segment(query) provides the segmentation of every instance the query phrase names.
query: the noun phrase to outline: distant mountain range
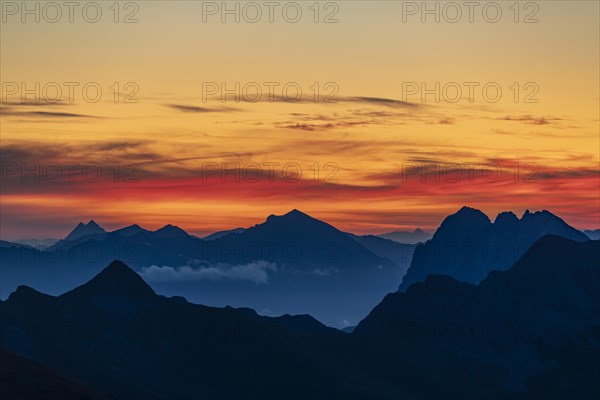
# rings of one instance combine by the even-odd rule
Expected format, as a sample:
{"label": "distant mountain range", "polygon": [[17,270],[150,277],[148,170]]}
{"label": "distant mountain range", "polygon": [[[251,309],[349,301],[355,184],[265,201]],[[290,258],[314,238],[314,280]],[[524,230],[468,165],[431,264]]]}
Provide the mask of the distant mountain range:
{"label": "distant mountain range", "polygon": [[234,229],[215,232],[203,238],[205,240],[213,240],[218,239],[226,235],[233,233],[233,234],[242,233],[245,231],[245,228],[236,228]]}
{"label": "distant mountain range", "polygon": [[[21,285],[6,301],[0,302],[0,347],[45,364],[61,373],[122,399],[187,399],[204,398],[235,399],[422,399],[445,398],[478,399],[593,399],[599,394],[600,320],[600,241],[578,242],[555,236],[545,236],[531,246],[512,268],[493,272],[478,285],[460,282],[448,276],[430,275],[425,282],[412,285],[405,293],[389,293],[350,334],[329,328],[307,315],[272,318],[257,315],[252,309],[215,308],[191,304],[183,298],[159,296],[138,274],[117,260],[88,282],[55,298]],[[2,388],[10,375],[0,375]]]}
{"label": "distant mountain range", "polygon": [[194,301],[217,306],[251,306],[268,315],[291,313],[311,313],[322,321],[339,327],[358,323],[384,294],[394,290],[409,266],[414,247],[374,236],[349,235],[296,209],[282,216],[271,215],[262,223],[249,228],[215,233],[202,240],[171,224],[152,232],[135,224],[109,233],[93,221],[79,224],[66,238],[43,250],[7,243],[0,246],[0,255],[4,263],[0,273],[0,289],[3,299],[21,283],[37,287],[48,293],[56,294],[90,279],[105,265],[116,259],[121,259],[145,277],[156,290],[169,294],[182,294]]}
{"label": "distant mountain range", "polygon": [[597,229],[593,230],[584,230],[583,233],[588,236],[591,240],[599,240],[600,238],[600,229]]}
{"label": "distant mountain range", "polygon": [[427,240],[431,239],[433,235],[424,231],[418,228],[413,231],[395,231],[382,234],[377,236],[387,239],[392,240],[396,242],[410,244],[414,244],[422,242],[426,242]]}
{"label": "distant mountain range", "polygon": [[31,238],[27,239],[21,239],[14,242],[21,244],[22,244],[39,249],[45,249],[51,246],[56,243],[59,239],[52,238],[40,239]]}
{"label": "distant mountain range", "polygon": [[279,216],[271,215],[263,222],[252,227],[217,232],[201,240],[174,225],[167,225],[155,231],[132,225],[109,232],[93,221],[78,224],[68,236],[45,249],[3,241],[0,246],[0,298],[6,298],[18,285],[25,284],[51,294],[59,294],[90,279],[114,259],[121,259],[142,275],[157,291],[169,295],[183,295],[194,302],[215,306],[250,306],[265,315],[298,314],[309,313],[328,325],[340,328],[357,324],[385,294],[399,289],[404,290],[414,282],[424,281],[430,273],[446,274],[467,282],[480,282],[490,271],[506,269],[516,261],[534,241],[546,234],[553,234],[581,241],[589,238],[549,212],[526,213],[520,220],[512,213],[501,213],[493,224],[481,211],[464,208],[445,220],[432,238],[423,244],[405,244],[373,235],[362,236],[343,232],[298,210]]}
{"label": "distant mountain range", "polygon": [[547,211],[531,213],[527,210],[520,219],[512,212],[500,212],[493,223],[482,211],[467,207],[463,207],[456,213],[447,217],[435,233],[432,239],[423,244],[417,246],[409,268],[400,285],[400,290],[403,291],[416,282],[423,282],[429,274],[445,274],[464,282],[478,283],[494,270],[505,270],[517,261],[534,242],[543,236],[550,234],[581,242],[590,240],[585,234],[565,223],[562,219]]}
{"label": "distant mountain range", "polygon": [[64,240],[67,241],[73,241],[87,236],[106,233],[107,232],[94,221],[92,220],[85,224],[80,222],[75,228],[72,232],[70,232]]}

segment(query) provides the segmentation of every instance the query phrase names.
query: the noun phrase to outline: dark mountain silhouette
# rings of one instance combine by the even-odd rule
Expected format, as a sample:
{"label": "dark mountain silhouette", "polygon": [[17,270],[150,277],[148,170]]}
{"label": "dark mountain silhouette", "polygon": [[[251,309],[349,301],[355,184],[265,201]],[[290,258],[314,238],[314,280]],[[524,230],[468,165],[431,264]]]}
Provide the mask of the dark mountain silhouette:
{"label": "dark mountain silhouette", "polygon": [[63,239],[66,241],[73,241],[81,238],[86,236],[105,233],[106,231],[95,222],[92,220],[85,224],[81,222]]}
{"label": "dark mountain silhouette", "polygon": [[[366,269],[395,268],[389,259],[385,259],[377,256],[337,229],[298,210],[293,210],[282,216],[270,215],[264,223],[256,225],[239,234],[223,236],[217,243],[221,246],[223,250],[219,261],[230,263],[245,263],[255,260],[258,254],[260,259],[295,268],[314,268],[318,267],[331,268],[343,268],[347,270]],[[226,250],[238,248],[250,249],[256,247],[255,251],[236,254]]]}
{"label": "dark mountain silhouette", "polygon": [[418,399],[449,398],[472,399],[595,399],[600,392],[598,360],[600,356],[600,241],[577,242],[554,236],[545,236],[533,245],[515,265],[505,271],[494,271],[478,285],[460,282],[448,276],[430,275],[425,282],[413,285],[404,293],[391,293],[349,334],[329,328],[306,315],[271,318],[260,316],[249,308],[215,308],[191,304],[182,298],[157,295],[134,271],[116,260],[86,284],[55,298],[22,286],[4,302],[0,302],[0,347],[44,363],[64,374],[123,399],[182,399],[205,398],[234,399]]}
{"label": "dark mountain silhouette", "polygon": [[135,272],[120,261],[113,261],[110,265],[103,270],[91,280],[79,287],[62,295],[63,298],[71,298],[81,300],[86,299],[88,300],[97,295],[106,296],[113,298],[120,298],[125,302],[129,300],[138,299],[150,299],[156,296],[154,290]]}
{"label": "dark mountain silhouette", "polygon": [[431,239],[433,235],[418,228],[413,231],[395,231],[382,234],[377,236],[387,239],[392,240],[396,242],[410,244],[414,244],[422,242],[426,242],[427,240]]}
{"label": "dark mountain silhouette", "polygon": [[[397,357],[399,364],[414,361],[422,374],[426,373],[434,386],[446,386],[446,398],[525,398],[554,399],[567,398],[590,399],[600,394],[599,372],[600,344],[598,335],[600,324],[600,242],[576,242],[555,236],[545,236],[533,245],[517,263],[506,271],[494,271],[477,286],[440,275],[430,275],[425,282],[412,285],[406,292],[389,294],[354,331],[354,335],[390,346],[389,358]],[[473,211],[468,210],[472,222],[482,218]],[[438,376],[434,371],[445,371]]]}
{"label": "dark mountain silhouette", "polygon": [[600,238],[600,229],[595,229],[597,230],[585,230],[582,232],[592,240],[599,240]]}
{"label": "dark mountain silhouette", "polygon": [[53,369],[36,361],[18,355],[0,348],[0,398],[14,400],[44,400],[48,399],[73,400],[110,400],[114,398],[100,391],[67,377]]}
{"label": "dark mountain silhouette", "polygon": [[[191,399],[195,398],[246,399],[368,398],[379,399],[389,386],[364,366],[347,364],[347,356],[335,339],[346,336],[341,332],[324,326],[309,316],[261,317],[251,309],[216,308],[194,305],[181,298],[169,298],[154,294],[138,275],[119,261],[112,263],[90,282],[58,297],[48,296],[22,286],[0,305],[2,320],[2,347],[43,362],[78,380],[90,383],[122,399]],[[398,387],[393,393],[403,393]]]}
{"label": "dark mountain silhouette", "polygon": [[500,213],[493,224],[482,211],[467,207],[464,207],[456,213],[447,217],[435,233],[431,240],[417,247],[408,270],[401,283],[400,290],[405,290],[414,283],[424,281],[429,274],[445,274],[466,282],[476,283],[484,279],[491,270],[503,270],[513,265],[535,241],[547,234],[553,234],[577,241],[585,241],[589,240],[583,233],[570,226],[558,217],[547,211],[531,213],[527,210],[520,220],[511,212]]}
{"label": "dark mountain silhouette", "polygon": [[230,230],[218,231],[206,236],[207,237],[201,238],[204,240],[213,240],[218,239],[228,234],[236,234],[241,233],[245,231],[245,228],[236,228]]}
{"label": "dark mountain silhouette", "polygon": [[449,274],[463,280],[479,281],[492,269],[507,269],[535,239],[548,232],[580,240],[586,237],[549,213],[527,214],[520,220],[510,213],[500,214],[493,225],[481,212],[465,209],[456,216],[448,217],[433,239],[414,250],[420,260],[414,260],[405,275],[415,245],[406,245],[373,236],[350,235],[297,210],[278,216],[272,215],[264,222],[238,233],[231,233],[212,240],[200,240],[172,224],[152,232],[135,225],[114,231],[86,235],[71,241],[63,240],[44,251],[7,242],[0,245],[0,297],[5,298],[20,285],[28,285],[56,295],[89,280],[114,259],[121,259],[142,275],[155,291],[169,295],[182,295],[194,302],[215,306],[251,307],[266,315],[311,314],[325,324],[338,327],[358,324],[385,294],[397,290],[399,283],[408,286],[410,282],[421,281],[430,273]]}
{"label": "dark mountain silhouette", "polygon": [[158,238],[180,238],[184,237],[184,238],[190,235],[182,229],[173,225],[169,224],[153,232],[154,236]]}
{"label": "dark mountain silhouette", "polygon": [[357,241],[330,225],[295,210],[281,216],[272,215],[265,221],[241,232],[228,234],[213,240],[203,240],[190,235],[180,228],[169,225],[155,231],[149,231],[135,225],[114,231],[87,235],[71,241],[61,241],[45,251],[8,245],[0,248],[3,267],[0,271],[0,293],[4,298],[19,285],[26,284],[52,294],[59,294],[90,279],[114,259],[121,259],[145,277],[155,290],[171,295],[183,295],[195,302],[217,306],[233,305],[239,307],[250,306],[271,315],[310,313],[323,322],[336,326],[358,323],[386,293],[395,290],[407,268],[413,248],[379,238],[362,238]]}
{"label": "dark mountain silhouette", "polygon": [[394,262],[397,267],[399,267],[399,275],[401,279],[404,276],[409,267],[416,245],[401,243],[388,239],[372,235],[364,235],[360,236],[349,233],[347,234],[368,250],[380,257],[386,258]]}
{"label": "dark mountain silhouette", "polygon": [[[258,259],[270,264],[268,284],[247,286],[240,282],[221,283],[217,285],[199,281],[194,287],[218,301],[210,304],[223,305],[231,301],[230,292],[248,293],[253,303],[244,300],[233,304],[238,306],[249,305],[259,310],[269,309],[276,315],[282,313],[309,313],[325,323],[340,326],[358,323],[380,299],[382,295],[395,289],[392,282],[399,282],[405,269],[389,259],[377,254],[334,227],[297,210],[279,216],[271,215],[262,223],[249,228],[240,233],[226,235],[214,240],[203,242],[201,255],[196,257],[214,265],[249,266]],[[152,286],[163,293],[176,294],[181,289],[169,283],[152,281]],[[197,302],[206,302],[202,298],[191,296]]]}
{"label": "dark mountain silhouette", "polygon": [[129,226],[119,229],[113,232],[117,233],[122,236],[127,237],[133,236],[138,234],[141,233],[147,233],[151,232],[143,228],[136,224],[134,224]]}

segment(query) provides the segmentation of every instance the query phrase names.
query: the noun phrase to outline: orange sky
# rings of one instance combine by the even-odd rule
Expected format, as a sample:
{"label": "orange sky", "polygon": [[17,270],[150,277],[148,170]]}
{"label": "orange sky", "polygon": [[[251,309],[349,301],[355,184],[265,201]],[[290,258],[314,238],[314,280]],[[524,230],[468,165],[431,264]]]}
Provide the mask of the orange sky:
{"label": "orange sky", "polygon": [[[304,17],[292,24],[275,11],[274,21],[220,20],[220,14],[203,17],[202,1],[146,2],[121,11],[115,24],[111,2],[101,2],[103,15],[97,23],[88,23],[76,9],[72,24],[64,18],[53,24],[46,21],[50,14],[21,21],[20,10],[3,10],[0,40],[2,93],[1,134],[2,176],[0,232],[3,240],[64,235],[77,221],[93,219],[111,229],[133,223],[154,229],[171,222],[197,234],[258,223],[271,213],[280,214],[296,208],[351,232],[372,233],[415,227],[435,229],[444,217],[466,204],[481,209],[493,218],[497,212],[549,209],[579,229],[600,227],[599,7],[597,2],[537,2],[537,9],[521,9],[516,24],[509,2],[502,2],[502,18],[494,24],[475,11],[472,24],[466,19],[436,23],[431,16],[423,24],[420,14],[403,16],[402,2],[322,2],[317,24],[311,2],[300,2]],[[337,23],[322,23],[331,12]],[[138,23],[122,23],[130,13]],[[223,101],[221,83],[229,92]],[[527,15],[539,22],[523,23]]]}

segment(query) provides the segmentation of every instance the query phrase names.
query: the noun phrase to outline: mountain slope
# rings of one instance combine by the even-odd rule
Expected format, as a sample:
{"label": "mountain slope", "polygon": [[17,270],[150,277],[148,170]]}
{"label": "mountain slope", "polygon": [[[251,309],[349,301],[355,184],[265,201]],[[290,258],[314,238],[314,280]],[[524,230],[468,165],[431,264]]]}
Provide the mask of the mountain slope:
{"label": "mountain slope", "polygon": [[49,367],[40,363],[5,350],[0,347],[0,398],[15,400],[43,400],[47,399],[74,400],[109,400],[114,398],[97,390],[66,377]]}
{"label": "mountain slope", "polygon": [[204,237],[202,239],[207,241],[212,240],[218,239],[228,234],[236,234],[241,233],[245,231],[245,228],[235,228],[235,229],[220,231],[215,232]]}
{"label": "mountain slope", "polygon": [[86,236],[105,233],[106,231],[95,222],[92,220],[85,224],[81,222],[63,239],[66,241],[73,241],[81,238]]}
{"label": "mountain slope", "polygon": [[594,230],[585,230],[582,232],[592,240],[600,240],[600,229],[596,229]]}
{"label": "mountain slope", "polygon": [[395,241],[396,242],[408,244],[415,244],[421,242],[425,242],[430,239],[431,239],[433,235],[424,231],[418,228],[413,231],[396,231],[380,234],[379,237]]}
{"label": "mountain slope", "polygon": [[[372,338],[393,345],[401,342],[398,357],[417,357],[427,363],[448,367],[448,388],[467,387],[473,396],[481,396],[486,390],[485,386],[500,388],[508,393],[536,394],[532,398],[593,398],[600,390],[597,374],[600,370],[598,360],[600,353],[600,242],[576,242],[554,236],[545,236],[533,245],[517,263],[506,271],[494,271],[477,286],[458,281],[448,276],[430,275],[425,282],[413,285],[406,292],[389,294],[354,331],[353,335]],[[488,393],[490,397],[502,397]]]}
{"label": "mountain slope", "polygon": [[361,236],[348,233],[348,235],[364,247],[376,255],[391,260],[397,266],[399,271],[398,275],[401,279],[405,274],[409,267],[416,245],[401,243],[381,237],[372,235],[363,235]]}
{"label": "mountain slope", "polygon": [[114,394],[118,399],[190,399],[194,398],[229,399],[251,399],[362,398],[385,399],[395,395],[405,398],[402,389],[383,381],[366,366],[352,363],[336,338],[344,338],[346,334],[324,326],[308,316],[263,317],[248,309],[215,308],[191,304],[180,298],[169,298],[155,294],[136,273],[120,262],[114,262],[88,283],[58,297],[49,296],[22,286],[4,302],[0,303],[2,336],[0,346],[45,363],[69,375]]}
{"label": "mountain slope", "polygon": [[476,399],[594,399],[599,395],[600,350],[600,241],[577,242],[554,236],[545,236],[534,244],[517,263],[505,271],[494,271],[478,285],[460,282],[448,276],[430,275],[425,282],[413,285],[405,292],[390,293],[350,334],[328,328],[306,315],[271,318],[257,315],[252,309],[216,308],[190,304],[184,298],[157,296],[139,275],[120,262],[114,262],[86,284],[55,298],[22,286],[4,302],[0,302],[0,347],[43,362],[64,373],[123,399],[183,399],[202,398],[235,399],[422,399],[445,398]]}
{"label": "mountain slope", "polygon": [[298,269],[306,269],[310,272],[317,268],[342,268],[346,270],[361,269],[375,269],[381,267],[394,268],[393,264],[388,260],[377,256],[334,227],[297,210],[293,210],[282,216],[271,215],[262,223],[247,229],[243,232],[235,235],[226,235],[214,242],[222,248],[234,248],[249,249],[238,254],[226,253],[217,261],[230,263],[235,262],[244,263],[252,261],[257,258]]}

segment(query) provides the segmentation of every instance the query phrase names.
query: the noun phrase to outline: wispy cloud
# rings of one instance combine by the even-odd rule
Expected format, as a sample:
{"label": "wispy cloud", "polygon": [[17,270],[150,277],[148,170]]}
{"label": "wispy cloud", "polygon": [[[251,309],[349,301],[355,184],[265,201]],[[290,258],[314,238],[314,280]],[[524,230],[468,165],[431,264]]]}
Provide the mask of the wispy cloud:
{"label": "wispy cloud", "polygon": [[553,123],[557,121],[561,121],[564,119],[557,117],[538,117],[531,115],[518,115],[516,116],[512,115],[508,115],[502,118],[498,118],[498,120],[511,121],[520,122],[533,125],[547,125]]}
{"label": "wispy cloud", "polygon": [[231,107],[203,107],[194,105],[178,104],[168,104],[165,106],[181,112],[188,113],[205,113],[226,112],[230,112],[241,111],[237,108]]}
{"label": "wispy cloud", "polygon": [[341,97],[339,101],[348,102],[356,102],[375,105],[380,105],[393,108],[407,108],[416,109],[425,107],[422,104],[412,103],[399,100],[386,98],[372,97],[359,96],[357,97]]}
{"label": "wispy cloud", "polygon": [[83,114],[66,112],[44,111],[23,111],[10,107],[3,106],[0,110],[0,116],[7,116],[22,117],[34,119],[46,119],[69,118],[102,118],[102,117]]}
{"label": "wispy cloud", "polygon": [[251,263],[242,265],[229,265],[223,264],[195,267],[188,266],[174,267],[164,266],[160,267],[155,265],[143,268],[140,274],[143,278],[151,282],[176,282],[206,280],[233,280],[250,281],[256,284],[266,284],[269,280],[269,273],[278,271],[275,264],[262,261],[256,261]]}
{"label": "wispy cloud", "polygon": [[61,106],[65,106],[70,105],[63,101],[57,100],[59,101],[31,101],[13,102],[9,101],[5,102],[1,102],[2,106],[6,106],[7,107],[11,106],[35,107],[48,107]]}

